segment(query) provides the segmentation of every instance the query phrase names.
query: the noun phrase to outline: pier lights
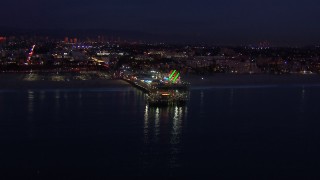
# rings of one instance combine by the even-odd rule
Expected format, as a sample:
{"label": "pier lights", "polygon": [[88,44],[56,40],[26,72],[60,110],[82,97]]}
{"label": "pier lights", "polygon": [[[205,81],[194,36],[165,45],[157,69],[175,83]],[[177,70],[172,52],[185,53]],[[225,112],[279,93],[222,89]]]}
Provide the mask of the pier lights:
{"label": "pier lights", "polygon": [[180,73],[176,70],[171,70],[169,76],[168,81],[174,83],[176,83],[178,79],[179,77],[180,79]]}

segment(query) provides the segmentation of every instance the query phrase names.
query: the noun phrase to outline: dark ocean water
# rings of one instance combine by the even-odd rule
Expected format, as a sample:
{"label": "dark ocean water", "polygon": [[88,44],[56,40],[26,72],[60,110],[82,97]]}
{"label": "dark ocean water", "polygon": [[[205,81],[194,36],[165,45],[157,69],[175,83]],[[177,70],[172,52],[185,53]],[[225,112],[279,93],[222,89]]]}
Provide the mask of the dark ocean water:
{"label": "dark ocean water", "polygon": [[47,89],[12,91],[4,90],[0,91],[0,177],[25,177],[22,179],[42,179],[48,177],[59,179],[72,179],[76,178],[101,179],[111,176],[171,177],[180,176],[192,178],[215,177],[219,179],[272,179],[276,178],[283,179],[299,178],[304,179],[318,179],[320,175],[318,171],[320,167],[320,86],[288,86],[220,86],[216,88],[196,87],[190,91],[190,101],[186,107],[148,107],[145,102],[145,94],[131,87],[96,89]]}

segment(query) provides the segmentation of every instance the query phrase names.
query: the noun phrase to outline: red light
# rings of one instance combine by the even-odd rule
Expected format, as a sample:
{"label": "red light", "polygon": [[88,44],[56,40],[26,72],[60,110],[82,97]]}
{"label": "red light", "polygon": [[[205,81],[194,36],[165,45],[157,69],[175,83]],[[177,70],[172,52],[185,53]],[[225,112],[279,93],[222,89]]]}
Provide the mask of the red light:
{"label": "red light", "polygon": [[2,42],[6,40],[6,37],[0,37],[0,42]]}

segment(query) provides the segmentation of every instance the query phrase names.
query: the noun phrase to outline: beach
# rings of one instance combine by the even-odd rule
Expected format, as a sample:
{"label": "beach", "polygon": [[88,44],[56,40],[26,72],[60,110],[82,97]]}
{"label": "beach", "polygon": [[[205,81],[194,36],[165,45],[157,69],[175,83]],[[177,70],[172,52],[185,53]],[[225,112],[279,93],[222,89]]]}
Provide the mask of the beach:
{"label": "beach", "polygon": [[[0,76],[0,89],[14,90],[33,89],[58,89],[73,88],[77,89],[92,88],[108,88],[112,87],[119,88],[131,86],[126,82],[119,79],[112,79],[108,77],[100,77],[91,75],[59,74],[44,74],[10,73],[2,73]],[[309,75],[292,74],[288,75],[279,75],[257,74],[228,74],[198,75],[192,75],[191,74],[182,76],[183,81],[190,83],[191,88],[215,88],[221,87],[260,86],[320,86],[320,76],[315,74]]]}
{"label": "beach", "polygon": [[280,75],[258,74],[215,74],[211,75],[185,75],[182,80],[190,83],[192,87],[197,87],[228,86],[271,86],[294,85],[320,85],[320,76],[316,74],[305,75],[297,74]]}
{"label": "beach", "polygon": [[59,75],[53,74],[32,75],[28,74],[10,73],[2,73],[0,76],[0,89],[13,90],[36,89],[65,89],[72,88],[76,89],[95,88],[109,88],[113,87],[118,88],[125,88],[131,86],[124,81],[120,80],[116,80],[108,78],[103,78],[91,77],[86,79],[84,78],[74,78],[79,77],[71,74],[63,74]]}

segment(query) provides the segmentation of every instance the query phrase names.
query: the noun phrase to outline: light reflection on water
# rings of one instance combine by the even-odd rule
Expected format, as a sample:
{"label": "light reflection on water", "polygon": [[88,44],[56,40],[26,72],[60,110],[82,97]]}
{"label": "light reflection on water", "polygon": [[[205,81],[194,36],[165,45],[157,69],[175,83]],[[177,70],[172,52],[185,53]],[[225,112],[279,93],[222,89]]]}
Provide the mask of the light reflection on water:
{"label": "light reflection on water", "polygon": [[27,107],[28,109],[27,114],[28,112],[27,117],[28,122],[27,135],[29,137],[33,137],[35,133],[34,130],[35,129],[34,126],[35,119],[34,118],[34,114],[36,110],[35,107],[35,100],[36,95],[34,91],[30,90],[27,93],[28,100],[26,101],[28,102]]}
{"label": "light reflection on water", "polygon": [[29,115],[32,115],[34,111],[34,97],[35,99],[34,92],[30,90],[28,92],[28,109]]}
{"label": "light reflection on water", "polygon": [[300,108],[300,112],[304,112],[305,111],[305,107],[306,95],[306,91],[305,87],[302,87],[301,94],[301,99]]}
{"label": "light reflection on water", "polygon": [[[169,144],[170,146],[168,152],[161,151],[161,148],[156,151],[158,152],[152,152],[158,155],[165,156],[167,161],[170,163],[166,164],[171,168],[177,168],[181,166],[179,157],[181,154],[182,148],[181,143],[182,135],[183,123],[186,119],[186,115],[188,111],[186,106],[182,107],[173,106],[167,107],[150,107],[146,104],[144,114],[144,143],[150,147],[157,147],[163,145]],[[144,157],[144,162],[142,163],[146,166],[152,166],[152,163],[150,162],[150,158]],[[149,147],[142,153],[146,156],[150,156]]]}
{"label": "light reflection on water", "polygon": [[148,127],[149,119],[149,112],[148,108],[149,109],[147,105],[146,105],[144,117],[144,141],[146,145],[148,142],[148,137],[149,125]]}
{"label": "light reflection on water", "polygon": [[[35,144],[25,146],[34,151],[36,146],[40,146],[32,156],[26,156],[22,153],[21,159],[26,159],[25,164],[29,165],[35,158],[39,163],[39,168],[44,165],[51,166],[52,162],[61,161],[69,167],[73,166],[91,168],[91,165],[97,163],[93,168],[102,169],[106,166],[119,170],[113,174],[121,173],[125,167],[127,172],[157,175],[161,174],[170,175],[175,171],[179,175],[194,171],[197,175],[206,170],[201,170],[212,166],[217,167],[229,165],[228,160],[234,164],[233,158],[239,158],[234,166],[238,168],[243,167],[241,162],[250,162],[245,166],[256,168],[250,164],[256,162],[256,158],[248,159],[247,152],[257,156],[269,153],[271,150],[278,153],[279,146],[285,142],[291,142],[293,137],[298,148],[283,149],[287,152],[299,153],[304,151],[298,147],[305,147],[305,140],[310,140],[310,144],[316,144],[305,132],[315,132],[309,136],[315,138],[318,128],[318,121],[319,113],[317,104],[320,97],[318,88],[299,88],[289,89],[232,89],[194,90],[188,106],[182,107],[151,107],[145,104],[144,93],[134,89],[114,91],[52,90],[31,90],[20,92],[0,92],[0,107],[3,138],[11,142],[16,136],[21,142],[27,137]],[[48,141],[48,145],[38,140],[45,137]],[[44,153],[45,160],[40,159],[39,154]],[[13,158],[8,158],[4,163],[11,163]],[[60,168],[62,164],[56,163],[53,167]],[[45,148],[54,144],[57,148]],[[13,113],[18,109],[22,111],[18,113]],[[102,174],[107,172],[96,170]],[[270,134],[271,127],[275,130]],[[309,156],[310,162],[314,156]],[[266,144],[270,149],[265,150]],[[282,155],[274,158],[281,159]],[[274,160],[270,160],[272,167]],[[80,153],[83,158],[78,158]],[[15,164],[20,164],[17,159]],[[28,144],[29,140],[23,143]],[[244,146],[239,146],[240,142]],[[12,156],[17,156],[15,152]],[[60,156],[51,156],[55,154]]]}
{"label": "light reflection on water", "polygon": [[188,108],[186,106],[180,107],[176,106],[168,107],[150,107],[147,105],[145,106],[144,117],[144,132],[145,138],[146,136],[145,142],[150,143],[150,137],[153,136],[159,138],[158,136],[162,133],[160,132],[163,131],[163,133],[171,132],[171,138],[170,140],[171,144],[178,144],[180,139],[179,135],[181,134],[182,126],[181,128],[183,120],[186,118]]}
{"label": "light reflection on water", "polygon": [[175,107],[174,110],[173,124],[172,129],[172,133],[171,144],[179,144],[180,137],[179,136],[181,133],[182,114],[182,107]]}
{"label": "light reflection on water", "polygon": [[160,133],[160,109],[158,108],[156,108],[155,121],[155,132],[156,140],[158,140],[158,137]]}
{"label": "light reflection on water", "polygon": [[200,114],[204,114],[204,107],[203,109],[204,103],[204,98],[205,94],[203,90],[201,90],[200,95]]}

